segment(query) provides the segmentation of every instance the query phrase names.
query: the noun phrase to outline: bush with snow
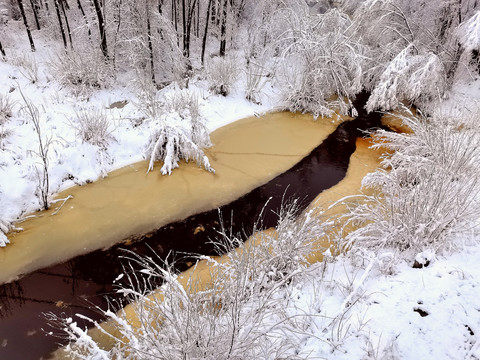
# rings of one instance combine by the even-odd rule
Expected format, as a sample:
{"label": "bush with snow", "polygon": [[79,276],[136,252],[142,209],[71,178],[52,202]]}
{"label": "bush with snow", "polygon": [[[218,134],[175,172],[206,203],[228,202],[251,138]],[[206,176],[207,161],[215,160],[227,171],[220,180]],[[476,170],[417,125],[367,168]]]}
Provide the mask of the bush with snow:
{"label": "bush with snow", "polygon": [[228,57],[214,57],[207,62],[205,67],[206,71],[206,76],[209,83],[210,89],[212,91],[216,94],[219,94],[223,96],[227,96],[231,92],[233,84],[235,83],[239,75],[238,66],[234,58]]}
{"label": "bush with snow", "polygon": [[88,95],[94,89],[106,88],[112,78],[112,70],[111,66],[103,57],[100,53],[90,49],[84,49],[81,51],[72,49],[68,51],[63,51],[54,58],[49,61],[49,66],[55,77],[61,84],[67,86],[73,90],[75,94],[82,95]]}
{"label": "bush with snow", "polygon": [[14,103],[8,95],[4,96],[0,94],[0,150],[3,149],[3,139],[10,135],[11,130],[6,128],[5,126],[8,120],[12,115]]}
{"label": "bush with snow", "polygon": [[[282,53],[282,63],[279,69],[279,75],[283,82],[283,93],[287,108],[292,111],[312,112],[314,116],[331,116],[334,109],[338,107],[341,113],[346,114],[351,108],[351,101],[362,89],[362,84],[364,53],[363,46],[356,40],[351,32],[352,24],[350,17],[340,11],[333,9],[324,14],[312,15],[306,14],[294,14],[290,11],[283,14],[283,21],[289,25],[278,43],[286,44]],[[347,101],[337,101],[337,95],[340,99],[345,97]]]}
{"label": "bush with snow", "polygon": [[388,65],[380,77],[379,81],[375,86],[365,108],[370,112],[377,109],[386,110],[396,109],[402,101],[407,101],[411,103],[418,103],[425,99],[440,98],[446,90],[445,70],[438,56],[433,53],[419,54],[414,54],[418,51],[413,44],[409,44],[406,48],[401,51]]}
{"label": "bush with snow", "polygon": [[346,246],[356,248],[371,248],[378,252],[387,248],[416,253],[429,249],[436,252],[457,246],[451,234],[469,232],[480,216],[480,181],[478,164],[480,159],[480,134],[475,130],[459,129],[458,125],[450,120],[439,115],[433,117],[404,117],[404,122],[413,130],[413,134],[396,133],[380,130],[374,134],[377,141],[376,147],[382,146],[392,151],[382,161],[382,168],[366,176],[361,184],[365,187],[374,189],[374,194],[360,197],[358,204],[350,208],[350,213],[346,215],[356,229],[346,236]]}
{"label": "bush with snow", "polygon": [[14,104],[14,102],[12,101],[10,96],[0,94],[0,127],[2,127],[12,115]]}
{"label": "bush with snow", "polygon": [[9,230],[9,226],[0,219],[0,247],[5,247],[9,242],[9,241],[6,235],[7,234]]}
{"label": "bush with snow", "polygon": [[[140,321],[136,327],[126,322],[124,311],[117,314],[104,310],[104,315],[116,326],[116,334],[105,333],[117,342],[114,348],[107,351],[99,349],[86,332],[70,319],[59,322],[72,341],[67,350],[82,359],[89,359],[95,356],[102,358],[133,359],[137,358],[148,359],[160,358],[167,359],[199,358],[206,359],[232,358],[237,359],[264,359],[293,357],[300,341],[296,336],[286,337],[281,334],[287,328],[299,333],[303,330],[301,326],[306,323],[300,318],[291,317],[286,310],[289,303],[288,296],[282,297],[282,293],[298,279],[307,277],[305,259],[312,250],[318,250],[314,242],[324,235],[328,224],[321,223],[308,212],[295,221],[297,210],[294,203],[282,209],[275,235],[265,234],[257,236],[254,246],[248,246],[224,229],[217,244],[224,257],[221,262],[215,257],[201,257],[208,265],[211,283],[202,285],[196,277],[190,277],[186,286],[182,285],[170,267],[156,264],[152,259],[132,258],[144,268],[140,273],[129,278],[131,287],[120,289],[124,294],[136,302],[133,308]],[[163,284],[157,292],[148,296],[145,283],[158,284],[159,280]]]}
{"label": "bush with snow", "polygon": [[102,149],[106,149],[108,145],[109,141],[113,139],[112,131],[113,131],[112,125],[107,113],[104,109],[89,108],[76,112],[75,116],[75,120],[70,123],[72,127],[76,130],[77,134],[83,142],[86,142],[96,146]]}
{"label": "bush with snow", "polygon": [[203,166],[207,171],[214,172],[202,148],[211,146],[210,138],[203,119],[200,114],[199,96],[186,89],[173,88],[164,91],[164,100],[160,101],[153,95],[145,108],[151,130],[145,152],[150,159],[148,171],[153,169],[155,161],[162,161],[163,165],[161,169],[162,174],[171,174],[172,170],[178,167],[180,160],[195,161],[199,166]]}

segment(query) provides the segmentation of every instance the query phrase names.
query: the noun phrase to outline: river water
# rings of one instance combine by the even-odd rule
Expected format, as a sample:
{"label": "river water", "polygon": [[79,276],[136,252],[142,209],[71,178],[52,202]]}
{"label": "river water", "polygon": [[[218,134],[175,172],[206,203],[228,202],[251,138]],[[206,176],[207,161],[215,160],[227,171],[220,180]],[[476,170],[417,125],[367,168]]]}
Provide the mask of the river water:
{"label": "river water", "polygon": [[[73,202],[65,206],[73,212],[61,219],[68,228],[68,221],[73,231],[64,233],[56,217],[41,216],[40,220],[34,219],[18,237],[26,236],[27,240],[12,238],[12,249],[17,242],[17,252],[30,241],[41,241],[31,234],[42,234],[50,240],[43,244],[43,255],[28,263],[28,256],[34,251],[27,247],[24,263],[12,270],[10,276],[16,276],[56,259],[71,257],[72,251],[62,250],[76,244],[76,252],[90,252],[63,263],[37,270],[19,280],[0,286],[0,359],[37,359],[45,357],[61,343],[65,343],[65,339],[45,335],[51,331],[41,313],[48,312],[70,316],[78,312],[99,320],[99,315],[91,306],[108,307],[108,302],[120,301],[112,283],[122,272],[124,249],[147,255],[154,255],[164,259],[169,252],[214,254],[208,239],[215,237],[219,228],[219,216],[223,218],[225,226],[235,232],[244,231],[245,238],[250,236],[255,224],[263,230],[276,225],[278,210],[284,198],[298,197],[305,208],[324,190],[332,187],[344,178],[357,144],[362,144],[362,156],[367,157],[368,149],[363,142],[356,139],[363,134],[358,130],[380,126],[380,115],[366,117],[361,114],[356,120],[344,122],[338,126],[330,121],[314,122],[308,117],[283,113],[264,119],[249,119],[221,130],[213,140],[216,145],[208,154],[218,174],[212,175],[193,166],[184,166],[169,177],[147,176],[143,174],[143,165],[136,165],[111,176],[99,189],[91,187],[84,203]],[[150,182],[143,184],[144,193],[131,195],[137,199],[135,207],[129,199],[132,189],[122,183],[129,174]],[[114,207],[121,203],[125,216],[103,217],[100,223],[93,221],[98,211],[108,209],[112,202]],[[274,143],[266,151],[258,141],[252,140],[252,133],[263,133],[267,136],[264,141]],[[180,183],[184,185],[184,196],[194,205],[189,208],[187,200],[178,199],[173,189]],[[184,258],[179,264],[179,270],[185,270],[192,259]],[[108,251],[91,249],[106,247],[122,239],[126,240],[112,247]],[[306,150],[315,146],[315,142],[320,144],[307,156],[302,159]],[[79,217],[78,209],[84,206],[87,218]],[[117,186],[122,196],[111,194]],[[378,153],[372,151],[372,156],[378,164]],[[109,240],[97,244],[103,234]],[[259,213],[263,213],[262,222],[257,222]],[[145,205],[149,202],[156,205],[153,209]],[[8,267],[2,260],[2,270]],[[149,191],[152,187],[163,191]]]}

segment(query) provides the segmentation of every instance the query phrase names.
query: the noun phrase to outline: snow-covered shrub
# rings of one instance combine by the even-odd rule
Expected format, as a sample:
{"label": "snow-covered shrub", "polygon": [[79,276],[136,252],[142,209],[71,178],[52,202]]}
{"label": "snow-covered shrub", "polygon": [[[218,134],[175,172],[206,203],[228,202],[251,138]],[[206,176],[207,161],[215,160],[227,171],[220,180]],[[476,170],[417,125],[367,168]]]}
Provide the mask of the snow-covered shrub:
{"label": "snow-covered shrub", "polygon": [[[66,350],[82,359],[100,358],[133,359],[183,359],[188,358],[215,359],[273,359],[294,357],[298,339],[294,336],[282,336],[282,329],[289,327],[300,332],[301,316],[291,321],[287,312],[288,300],[278,293],[298,279],[307,277],[305,258],[315,247],[314,242],[324,234],[325,226],[308,213],[295,220],[296,210],[294,203],[282,209],[275,236],[266,235],[257,237],[254,246],[247,245],[223,231],[219,247],[223,252],[228,251],[220,262],[217,257],[203,257],[210,280],[203,282],[194,275],[186,278],[186,282],[181,283],[171,267],[157,264],[150,258],[132,257],[144,269],[135,275],[129,275],[130,285],[118,290],[137,302],[131,307],[139,321],[134,325],[127,322],[125,312],[121,311],[117,314],[104,310],[104,315],[116,326],[116,333],[111,335],[117,345],[108,351],[98,349],[87,333],[69,319],[63,322],[63,328],[73,341]],[[164,283],[157,292],[148,296],[144,284],[157,284]]]}
{"label": "snow-covered shrub", "polygon": [[472,229],[480,214],[480,205],[479,201],[480,189],[479,165],[480,157],[480,137],[478,132],[459,128],[449,120],[437,115],[433,118],[421,117],[403,118],[404,122],[413,130],[412,134],[393,133],[380,130],[375,133],[378,145],[395,151],[382,160],[383,168],[368,175],[363,181],[362,186],[375,190],[373,195],[361,197],[359,203],[351,208],[347,218],[358,228],[346,236],[347,246],[372,248],[378,251],[385,248],[392,248],[400,250],[412,250],[417,253],[427,249],[437,250],[455,247],[451,235]]}
{"label": "snow-covered shrub", "polygon": [[386,110],[395,109],[403,101],[407,101],[418,104],[423,99],[428,99],[432,97],[440,98],[446,90],[445,70],[438,56],[433,53],[417,54],[414,45],[410,44],[395,57],[388,65],[380,77],[379,81],[375,86],[369,99],[366,106],[367,111],[372,111],[377,109]]}
{"label": "snow-covered shrub", "polygon": [[27,79],[34,84],[38,82],[39,71],[37,62],[34,56],[25,54],[20,56],[15,57],[12,61],[14,65],[18,66],[18,71]]}
{"label": "snow-covered shrub", "polygon": [[194,92],[187,89],[179,89],[177,88],[173,91],[167,92],[164,96],[166,110],[180,114],[180,116],[184,118],[190,116],[195,117],[199,116],[199,102],[198,95]]}
{"label": "snow-covered shrub", "polygon": [[25,103],[23,110],[26,116],[31,120],[38,142],[38,150],[32,152],[39,158],[39,162],[34,167],[37,179],[37,196],[43,209],[46,210],[49,208],[50,181],[49,168],[49,157],[48,155],[50,147],[52,143],[52,136],[48,137],[43,135],[40,112],[37,106],[30,100],[26,98],[20,89],[20,93]]}
{"label": "snow-covered shrub", "polygon": [[[326,13],[317,15],[285,13],[282,19],[289,25],[281,38],[281,43],[286,45],[282,53],[283,66],[280,73],[283,83],[285,100],[287,108],[293,111],[311,112],[315,116],[332,115],[332,108],[339,107],[340,113],[347,113],[351,106],[351,98],[361,91],[363,71],[364,51],[363,47],[354,37],[351,33],[352,20],[347,15],[333,8]],[[336,95],[341,98],[346,97],[347,102],[335,101]]]}
{"label": "snow-covered shrub", "polygon": [[211,146],[209,134],[201,115],[198,95],[186,89],[173,88],[165,90],[163,101],[158,100],[156,95],[149,96],[147,102],[144,113],[150,120],[149,125],[153,129],[148,140],[145,153],[150,159],[148,171],[152,170],[155,161],[160,160],[164,162],[161,170],[161,174],[170,174],[172,170],[178,166],[178,162],[182,159],[186,161],[195,160],[199,166],[203,166],[206,170],[214,172],[202,148]]}
{"label": "snow-covered shrub", "polygon": [[72,126],[76,130],[77,134],[83,142],[86,142],[96,146],[102,149],[106,149],[108,145],[109,141],[113,139],[112,131],[113,131],[112,125],[107,113],[104,109],[99,109],[89,108],[91,109],[86,109],[76,112],[75,116],[75,120],[70,122]]}
{"label": "snow-covered shrub", "polygon": [[14,103],[8,95],[4,95],[0,94],[0,127],[4,125],[6,122],[12,115]]}
{"label": "snow-covered shrub", "polygon": [[246,69],[246,99],[254,103],[259,104],[259,96],[268,79],[268,77],[273,75],[267,67],[267,62],[268,60],[266,56],[261,56],[257,58],[252,58],[248,59],[248,63]]}
{"label": "snow-covered shrub", "polygon": [[62,84],[68,86],[73,87],[75,94],[84,95],[95,89],[105,88],[109,83],[112,77],[112,73],[111,64],[107,63],[101,54],[91,50],[80,51],[72,49],[61,53],[54,58],[50,60],[49,64],[58,81]]}
{"label": "snow-covered shrub", "polygon": [[186,161],[195,160],[198,166],[202,166],[211,173],[215,171],[210,165],[208,158],[200,147],[193,141],[191,129],[187,129],[178,124],[173,124],[165,117],[163,117],[155,123],[153,132],[150,136],[145,152],[149,155],[150,159],[148,171],[152,170],[154,166],[154,162],[160,160],[164,163],[161,169],[161,174],[171,174],[172,170],[178,167],[178,162],[182,159]]}
{"label": "snow-covered shrub", "polygon": [[5,126],[8,120],[12,115],[14,103],[8,95],[4,96],[0,94],[0,150],[3,149],[3,139],[10,135],[11,131],[5,128]]}
{"label": "snow-covered shrub", "polygon": [[456,30],[455,34],[458,38],[461,44],[467,51],[478,50],[480,49],[480,9],[474,15],[459,25]]}
{"label": "snow-covered shrub", "polygon": [[236,81],[238,77],[239,73],[238,69],[238,65],[234,59],[230,57],[213,57],[210,61],[206,62],[206,75],[210,86],[210,90],[217,94],[221,95],[226,96],[230,93],[232,86]]}
{"label": "snow-covered shrub", "polygon": [[8,238],[7,238],[6,234],[9,230],[9,225],[0,219],[0,247],[5,247],[9,242]]}

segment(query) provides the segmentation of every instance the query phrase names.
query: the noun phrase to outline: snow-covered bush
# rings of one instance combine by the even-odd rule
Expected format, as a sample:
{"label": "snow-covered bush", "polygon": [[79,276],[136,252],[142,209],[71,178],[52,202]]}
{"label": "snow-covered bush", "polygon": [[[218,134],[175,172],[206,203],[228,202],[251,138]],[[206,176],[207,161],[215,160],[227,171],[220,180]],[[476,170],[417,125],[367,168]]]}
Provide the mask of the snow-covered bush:
{"label": "snow-covered bush", "polygon": [[478,50],[480,49],[480,9],[474,15],[459,25],[456,30],[455,34],[458,38],[461,44],[467,51]]}
{"label": "snow-covered bush", "polygon": [[0,127],[4,125],[6,122],[12,115],[14,103],[8,95],[4,95],[0,94]]}
{"label": "snow-covered bush", "polygon": [[452,234],[471,230],[480,216],[480,205],[479,201],[480,189],[479,165],[480,157],[480,137],[478,132],[462,130],[448,119],[436,115],[432,118],[422,117],[404,117],[404,122],[413,130],[412,134],[393,133],[380,130],[375,133],[378,145],[395,151],[385,156],[382,162],[383,168],[368,175],[363,181],[362,186],[374,189],[374,194],[361,197],[359,203],[351,208],[347,218],[358,228],[346,236],[347,247],[372,248],[378,251],[385,248],[393,248],[399,250],[409,250],[417,253],[427,249],[435,251],[456,247],[452,240]]}
{"label": "snow-covered bush", "polygon": [[162,101],[158,100],[156,95],[149,96],[145,114],[149,117],[149,125],[152,131],[147,143],[145,153],[150,159],[148,171],[152,170],[155,161],[160,160],[164,163],[161,169],[161,174],[170,174],[173,169],[179,166],[178,162],[182,159],[186,161],[195,160],[199,166],[203,166],[206,170],[214,172],[202,148],[211,146],[209,134],[203,119],[200,114],[199,97],[187,89],[172,88],[166,90]]}
{"label": "snow-covered bush", "polygon": [[5,126],[8,120],[12,115],[14,103],[8,95],[4,96],[0,94],[0,150],[3,149],[3,139],[10,135],[11,131],[5,128]]}
{"label": "snow-covered bush", "polygon": [[268,58],[264,55],[257,58],[252,58],[248,59],[248,63],[246,69],[246,98],[247,100],[257,104],[260,104],[259,96],[269,77],[274,76],[271,72],[267,67]]}
{"label": "snow-covered bush", "polygon": [[76,94],[83,95],[90,93],[94,89],[106,88],[112,78],[112,73],[111,64],[107,63],[101,54],[93,50],[80,51],[71,49],[71,50],[63,52],[59,54],[49,62],[50,67],[57,80],[62,84],[71,87]]}
{"label": "snow-covered bush", "polygon": [[39,75],[39,71],[38,66],[36,59],[33,55],[24,54],[16,57],[11,61],[18,67],[19,72],[27,79],[34,84],[38,82]]}
{"label": "snow-covered bush", "polygon": [[416,50],[413,44],[410,44],[395,57],[388,65],[380,77],[379,81],[375,86],[365,108],[370,112],[377,109],[386,110],[396,109],[402,101],[408,101],[411,103],[419,103],[422,99],[441,98],[446,89],[445,70],[438,56],[433,53],[421,54],[415,54]]}
{"label": "snow-covered bush", "polygon": [[0,219],[0,247],[5,247],[9,242],[8,238],[7,238],[6,234],[9,230],[9,225]]}
{"label": "snow-covered bush", "polygon": [[192,134],[190,129],[186,129],[177,125],[172,125],[168,119],[164,117],[154,124],[155,128],[150,136],[146,150],[146,154],[150,156],[148,171],[152,170],[154,166],[154,162],[160,160],[164,163],[161,169],[161,174],[171,174],[172,170],[178,167],[178,162],[182,159],[186,161],[195,160],[198,166],[202,166],[211,173],[215,171],[210,165],[208,158],[192,139]]}
{"label": "snow-covered bush", "polygon": [[108,145],[109,141],[113,139],[112,131],[113,131],[112,125],[107,113],[104,109],[99,109],[89,108],[91,109],[86,109],[76,112],[75,116],[75,120],[70,122],[72,126],[76,131],[81,140],[96,146],[102,149],[106,149]]}
{"label": "snow-covered bush", "polygon": [[[283,64],[280,74],[283,79],[284,97],[287,108],[293,111],[311,112],[316,116],[332,115],[332,108],[339,107],[340,113],[347,113],[351,106],[351,99],[361,91],[363,71],[362,66],[364,49],[351,33],[352,21],[347,15],[333,8],[324,14],[317,15],[285,13],[283,21],[290,25],[281,38],[281,44],[287,44],[282,52]],[[337,95],[341,98],[346,97],[347,102],[331,100]]]}
{"label": "snow-covered bush", "polygon": [[234,58],[228,57],[213,57],[210,61],[206,62],[206,75],[210,86],[210,90],[217,94],[227,96],[230,92],[239,75],[238,66]]}
{"label": "snow-covered bush", "polygon": [[[195,275],[186,278],[187,282],[182,284],[177,276],[169,266],[159,265],[149,258],[139,258],[134,256],[132,260],[140,264],[143,269],[137,275],[130,275],[130,286],[118,290],[136,302],[131,308],[139,320],[134,326],[125,320],[126,316],[124,310],[116,314],[110,311],[104,311],[104,315],[115,325],[115,333],[105,333],[114,338],[116,345],[112,350],[100,350],[86,332],[70,319],[63,320],[62,327],[73,341],[66,350],[82,359],[100,358],[133,359],[183,359],[187,358],[216,359],[272,359],[293,357],[299,341],[295,336],[284,337],[277,327],[286,328],[286,324],[301,333],[301,316],[290,321],[287,311],[288,298],[281,298],[280,290],[307,276],[305,258],[315,247],[315,241],[324,235],[325,226],[308,213],[295,220],[296,210],[295,203],[282,209],[275,236],[267,233],[255,238],[255,246],[247,245],[223,231],[222,238],[218,244],[221,253],[227,252],[220,262],[217,257],[203,257],[209,280],[202,283]],[[156,293],[147,296],[145,284],[157,284],[164,283]]]}

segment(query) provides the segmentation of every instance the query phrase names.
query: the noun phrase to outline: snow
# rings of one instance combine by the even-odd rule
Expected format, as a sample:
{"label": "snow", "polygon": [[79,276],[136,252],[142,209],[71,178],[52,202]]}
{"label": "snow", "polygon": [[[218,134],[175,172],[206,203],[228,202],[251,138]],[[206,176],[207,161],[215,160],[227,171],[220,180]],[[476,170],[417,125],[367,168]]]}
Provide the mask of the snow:
{"label": "snow", "polygon": [[[478,350],[472,350],[479,341],[480,321],[480,308],[476,300],[480,283],[480,268],[478,264],[479,247],[467,247],[464,251],[448,256],[441,256],[424,269],[412,268],[411,264],[403,263],[398,266],[395,275],[387,275],[372,271],[365,279],[361,279],[369,270],[362,267],[355,267],[347,257],[341,256],[334,263],[330,264],[327,272],[319,268],[317,274],[311,274],[318,280],[306,281],[293,293],[294,303],[291,305],[295,313],[297,308],[309,313],[315,308],[320,310],[319,316],[315,316],[306,335],[303,352],[309,352],[313,358],[317,357],[329,359],[466,359],[468,354],[478,356]],[[343,330],[339,338],[331,337],[330,328],[328,335],[321,332],[331,326],[330,322],[338,313],[339,305],[345,298],[344,290],[356,285],[357,279],[362,288],[343,320]],[[381,354],[388,349],[391,340],[395,345],[395,356],[389,357]],[[332,345],[336,340],[339,347],[332,353]],[[321,293],[323,301],[319,302],[319,297],[315,293]],[[373,352],[378,352],[378,357],[373,356]]]}
{"label": "snow", "polygon": [[[82,185],[96,180],[102,176],[107,176],[108,172],[144,159],[146,144],[154,124],[144,121],[140,101],[133,83],[126,81],[120,81],[117,87],[95,91],[88,96],[75,96],[72,90],[55,81],[50,75],[51,51],[51,43],[42,43],[37,39],[37,52],[31,54],[27,42],[19,42],[15,46],[15,51],[10,51],[7,55],[10,60],[6,62],[0,60],[0,96],[8,97],[14,104],[12,117],[7,120],[0,133],[8,133],[7,137],[0,137],[0,219],[7,224],[12,223],[23,216],[39,209],[40,204],[36,196],[37,179],[35,170],[39,162],[38,155],[38,139],[30,120],[23,109],[25,104],[22,98],[21,93],[39,109],[43,138],[52,138],[52,144],[49,154],[50,193],[55,193],[75,185]],[[201,115],[209,132],[234,121],[271,110],[278,102],[278,97],[272,88],[265,87],[261,105],[252,104],[246,100],[241,84],[235,84],[229,97],[209,94],[206,80],[191,81],[190,91],[198,96]],[[111,137],[104,148],[83,141],[79,138],[75,127],[77,113],[88,109],[103,110],[111,123]],[[13,65],[19,63],[18,59],[29,59],[38,66],[38,81],[32,83],[21,66]],[[122,108],[109,108],[111,104],[118,101],[129,102]],[[164,97],[173,89],[169,86],[158,93],[156,97]],[[23,34],[20,23],[11,21],[9,27],[19,27],[18,32]],[[5,236],[0,231],[0,246],[5,245]]]}
{"label": "snow", "polygon": [[[480,359],[480,307],[478,299],[480,288],[480,250],[478,235],[473,234],[473,239],[457,238],[458,243],[469,243],[456,253],[434,254],[428,251],[417,255],[417,262],[425,266],[415,269],[405,260],[396,266],[392,274],[381,273],[376,265],[382,259],[372,258],[357,266],[348,255],[343,255],[327,263],[313,266],[308,276],[294,283],[277,296],[284,299],[287,313],[292,317],[308,314],[302,332],[293,334],[285,327],[286,336],[296,337],[298,341],[298,353],[309,358],[344,359]],[[51,57],[50,48],[38,40],[37,52],[33,55],[38,66],[38,81],[32,83],[30,74],[15,63],[29,62],[29,49],[27,41],[18,42],[15,53],[9,53],[10,62],[0,61],[0,95],[9,97],[14,103],[13,113],[0,131],[9,134],[0,140],[0,246],[7,246],[8,240],[4,233],[14,221],[40,208],[36,194],[37,136],[23,108],[24,103],[20,91],[40,109],[43,135],[53,140],[49,155],[50,191],[54,193],[76,184],[81,185],[94,181],[113,170],[144,159],[145,145],[150,133],[149,124],[141,121],[142,115],[138,106],[139,100],[133,85],[127,82],[113,88],[96,91],[87,97],[76,97],[50,75],[48,68]],[[199,97],[200,112],[209,132],[241,118],[261,114],[279,106],[279,90],[267,84],[261,97],[262,106],[247,101],[243,90],[245,78],[241,76],[228,97],[210,94],[206,80],[194,80],[189,89]],[[112,123],[111,137],[104,148],[85,142],[78,138],[73,124],[77,112],[87,108],[103,109]],[[449,97],[437,107],[455,114],[473,113],[480,97],[480,81],[465,76],[456,82]],[[478,12],[467,25],[469,30],[462,40],[467,47],[478,47]],[[72,322],[71,327],[80,334],[82,340],[93,346],[84,332]],[[129,101],[124,107],[109,109],[110,104],[117,101]],[[13,23],[12,33],[23,33],[20,23]],[[6,36],[4,46],[14,42],[13,36]],[[158,96],[164,95],[173,89],[167,87]],[[99,350],[98,358],[107,358],[104,352]]]}

